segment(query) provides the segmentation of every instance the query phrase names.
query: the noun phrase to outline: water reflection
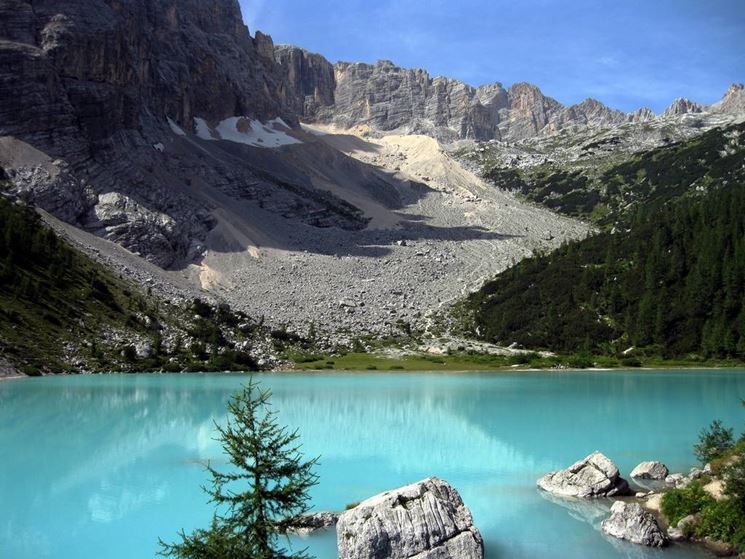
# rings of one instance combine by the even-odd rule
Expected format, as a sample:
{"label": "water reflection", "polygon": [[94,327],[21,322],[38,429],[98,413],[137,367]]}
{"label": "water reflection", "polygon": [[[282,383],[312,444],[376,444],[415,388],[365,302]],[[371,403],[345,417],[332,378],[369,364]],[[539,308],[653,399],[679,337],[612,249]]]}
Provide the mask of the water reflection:
{"label": "water reflection", "polygon": [[[565,466],[599,448],[618,462],[625,474],[641,460],[660,459],[676,470],[693,465],[690,447],[700,428],[716,416],[733,425],[741,424],[738,395],[745,395],[745,376],[730,373],[612,374],[527,374],[523,375],[263,375],[260,380],[272,388],[281,423],[299,428],[306,456],[321,455],[321,483],[312,492],[316,509],[338,509],[375,493],[434,474],[447,479],[459,489],[485,536],[489,557],[574,557],[578,549],[595,551],[596,556],[629,556],[624,545],[606,541],[597,530],[602,504],[546,503],[535,490],[535,479],[546,471]],[[35,379],[0,384],[0,441],[6,475],[0,476],[0,557],[151,557],[158,539],[205,524],[211,511],[199,487],[205,482],[204,463],[225,463],[219,445],[214,440],[214,422],[225,422],[225,401],[248,380],[246,376],[182,376],[148,375]],[[333,557],[333,537],[307,541],[319,559]],[[127,538],[121,549],[111,543]],[[668,558],[690,555],[677,551]]]}

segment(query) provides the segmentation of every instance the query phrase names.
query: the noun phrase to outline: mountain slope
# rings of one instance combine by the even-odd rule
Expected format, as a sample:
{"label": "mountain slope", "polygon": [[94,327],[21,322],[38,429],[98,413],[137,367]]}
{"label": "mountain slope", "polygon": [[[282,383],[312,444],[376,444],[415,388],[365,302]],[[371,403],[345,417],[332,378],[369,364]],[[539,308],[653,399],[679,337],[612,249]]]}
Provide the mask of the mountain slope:
{"label": "mountain slope", "polygon": [[700,195],[719,185],[741,181],[745,176],[745,122],[722,128],[716,128],[691,139],[636,153],[626,154],[619,148],[621,131],[617,131],[613,136],[600,139],[592,138],[578,146],[581,157],[574,161],[553,161],[525,167],[506,166],[495,161],[495,155],[487,150],[473,153],[471,160],[479,161],[484,178],[499,188],[517,191],[528,199],[565,214],[591,219],[600,225],[623,225],[642,206],[653,209],[679,197]]}
{"label": "mountain slope", "polygon": [[464,304],[472,314],[474,331],[480,338],[506,344],[515,342],[527,347],[569,352],[619,353],[632,345],[653,356],[676,357],[690,354],[717,357],[745,357],[745,223],[745,181],[741,178],[697,198],[682,198],[661,207],[642,207],[637,210],[628,232],[613,234],[606,232],[565,246],[554,252],[525,260],[488,283]]}
{"label": "mountain slope", "polygon": [[241,313],[234,313],[226,305],[216,306],[197,300],[165,300],[119,277],[109,269],[83,255],[44,224],[32,209],[11,202],[0,195],[0,376],[15,372],[28,374],[112,370],[124,371],[173,370],[218,370],[255,368],[275,364],[269,332]]}
{"label": "mountain slope", "polygon": [[[306,160],[324,160],[323,146],[306,146],[297,127],[298,100],[286,86],[284,71],[274,60],[272,39],[258,32],[252,38],[244,26],[237,0],[185,1],[156,0],[34,1],[0,0],[0,166],[10,182],[8,189],[67,222],[116,242],[164,268],[183,268],[203,257],[205,240],[217,223],[214,204],[203,199],[190,185],[201,180],[235,198],[252,200],[281,217],[322,227],[361,228],[368,220],[337,193],[313,185],[306,170],[281,161],[287,151],[301,152]],[[394,186],[359,166],[350,173],[365,177],[353,182],[344,177],[351,190],[366,187],[365,180],[379,187],[381,197],[395,198]],[[332,165],[355,167],[354,161]]]}

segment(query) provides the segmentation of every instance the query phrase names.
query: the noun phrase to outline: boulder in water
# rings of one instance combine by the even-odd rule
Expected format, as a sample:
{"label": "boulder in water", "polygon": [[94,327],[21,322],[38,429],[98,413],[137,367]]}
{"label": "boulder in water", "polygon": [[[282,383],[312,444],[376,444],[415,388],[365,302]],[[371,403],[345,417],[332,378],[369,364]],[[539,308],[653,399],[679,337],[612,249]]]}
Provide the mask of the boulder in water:
{"label": "boulder in water", "polygon": [[474,526],[470,512],[455,489],[446,482],[437,478],[429,478],[419,482],[369,498],[340,516],[337,526],[338,553],[341,559],[483,559],[483,543],[480,533]]}
{"label": "boulder in water", "polygon": [[620,476],[618,468],[613,462],[601,453],[596,451],[584,459],[577,462],[567,469],[549,473],[538,480],[537,484],[542,489],[555,495],[566,497],[595,498],[626,495],[630,493],[628,483]]}
{"label": "boulder in water", "polygon": [[621,501],[616,501],[611,508],[611,516],[600,525],[603,532],[616,538],[626,540],[633,543],[653,547],[665,547],[669,542],[668,538],[660,528],[654,516],[645,510],[637,503],[629,503]]}
{"label": "boulder in water", "polygon": [[656,461],[645,461],[636,466],[630,475],[632,478],[641,479],[658,480],[663,481],[668,476],[669,472],[668,468],[660,462]]}

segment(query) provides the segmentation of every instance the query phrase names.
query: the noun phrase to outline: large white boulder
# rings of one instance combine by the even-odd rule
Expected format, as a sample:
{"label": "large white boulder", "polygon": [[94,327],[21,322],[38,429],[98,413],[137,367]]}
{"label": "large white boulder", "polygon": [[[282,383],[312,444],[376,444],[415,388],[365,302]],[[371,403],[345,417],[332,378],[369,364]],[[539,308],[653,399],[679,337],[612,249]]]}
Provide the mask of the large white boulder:
{"label": "large white boulder", "polygon": [[538,480],[537,485],[543,490],[558,496],[588,498],[626,495],[630,492],[628,484],[620,475],[618,468],[613,462],[601,453],[596,451],[568,468],[547,474]]}
{"label": "large white boulder", "polygon": [[474,527],[470,512],[455,489],[446,482],[437,478],[429,478],[419,482],[369,498],[341,515],[337,524],[337,539],[339,559],[483,559],[483,542],[479,531]]}
{"label": "large white boulder", "polygon": [[603,532],[616,538],[626,540],[633,543],[653,547],[662,547],[668,544],[669,540],[659,526],[654,516],[645,510],[637,503],[628,503],[621,501],[616,501],[611,508],[611,516],[601,523],[601,528]]}

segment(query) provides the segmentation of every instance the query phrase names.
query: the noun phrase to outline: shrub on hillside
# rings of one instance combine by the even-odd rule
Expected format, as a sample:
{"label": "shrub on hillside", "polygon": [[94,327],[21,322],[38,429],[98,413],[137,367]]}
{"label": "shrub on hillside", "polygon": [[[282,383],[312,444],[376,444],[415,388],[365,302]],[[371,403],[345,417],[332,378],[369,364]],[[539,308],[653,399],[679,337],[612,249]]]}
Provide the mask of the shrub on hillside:
{"label": "shrub on hillside", "polygon": [[694,482],[684,488],[673,489],[665,493],[662,498],[661,507],[663,513],[671,525],[675,526],[683,518],[689,515],[698,513],[715,503],[714,499],[703,489],[703,485],[699,482]]}

